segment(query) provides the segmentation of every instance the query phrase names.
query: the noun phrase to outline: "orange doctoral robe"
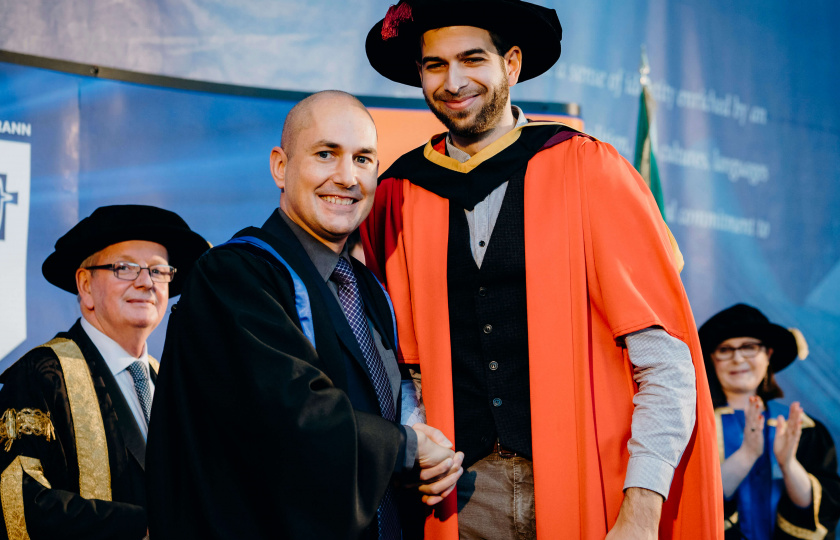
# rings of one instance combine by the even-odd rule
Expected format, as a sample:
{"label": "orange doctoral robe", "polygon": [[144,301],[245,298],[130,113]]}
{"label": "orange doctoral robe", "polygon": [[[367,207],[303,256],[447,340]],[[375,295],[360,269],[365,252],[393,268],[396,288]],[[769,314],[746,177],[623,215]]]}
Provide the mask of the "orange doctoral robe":
{"label": "orange doctoral robe", "polygon": [[[621,336],[656,325],[689,346],[696,371],[697,397],[696,426],[676,472],[662,515],[659,538],[698,539],[722,538],[722,495],[714,416],[694,319],[679,275],[680,255],[642,177],[611,146],[581,135],[558,142],[554,136],[526,158],[524,217],[530,389],[537,531],[539,539],[575,538],[602,539],[618,517],[629,454],[627,449],[636,384]],[[523,132],[550,128],[544,123],[533,123],[514,130],[462,164],[444,155],[441,137],[434,138],[424,149],[415,151],[409,168],[399,161],[384,176],[376,194],[374,208],[362,230],[367,263],[386,285],[395,306],[402,362],[420,364],[427,421],[455,441],[447,280],[448,200],[412,183],[413,170],[423,169],[426,178],[455,171],[466,179],[494,166],[493,156],[521,151],[519,139]],[[426,539],[457,539],[456,496],[450,496],[433,511],[426,523]],[[395,168],[400,177],[388,177]]]}

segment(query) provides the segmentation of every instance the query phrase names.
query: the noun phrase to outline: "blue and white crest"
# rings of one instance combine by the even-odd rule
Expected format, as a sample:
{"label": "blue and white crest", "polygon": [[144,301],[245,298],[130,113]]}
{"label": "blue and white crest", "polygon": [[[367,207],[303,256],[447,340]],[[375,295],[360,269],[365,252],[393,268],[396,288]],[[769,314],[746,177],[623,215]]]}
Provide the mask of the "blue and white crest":
{"label": "blue and white crest", "polygon": [[18,193],[11,193],[6,190],[6,175],[0,173],[0,240],[5,240],[5,208],[6,204],[17,204],[18,198]]}
{"label": "blue and white crest", "polygon": [[26,271],[28,236],[31,148],[29,143],[0,140],[0,299],[0,359],[6,356],[26,339]]}

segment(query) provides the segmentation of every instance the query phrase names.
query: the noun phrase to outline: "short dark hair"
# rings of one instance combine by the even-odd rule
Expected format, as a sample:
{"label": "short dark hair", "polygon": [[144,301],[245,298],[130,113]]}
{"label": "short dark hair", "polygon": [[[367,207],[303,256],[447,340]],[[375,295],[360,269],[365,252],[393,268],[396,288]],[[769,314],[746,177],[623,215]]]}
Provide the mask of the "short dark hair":
{"label": "short dark hair", "polygon": [[491,40],[497,51],[497,55],[504,56],[513,46],[509,41],[497,33],[493,31],[488,31],[490,35]]}

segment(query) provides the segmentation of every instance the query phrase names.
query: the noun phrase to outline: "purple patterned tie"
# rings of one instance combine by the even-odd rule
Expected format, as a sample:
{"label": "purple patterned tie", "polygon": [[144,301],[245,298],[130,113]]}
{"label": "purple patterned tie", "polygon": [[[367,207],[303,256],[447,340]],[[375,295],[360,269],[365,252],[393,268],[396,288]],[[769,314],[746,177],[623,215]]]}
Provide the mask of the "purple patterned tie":
{"label": "purple patterned tie", "polygon": [[390,382],[382,360],[375,346],[364,312],[354,273],[349,263],[344,258],[340,258],[332,274],[331,279],[338,284],[338,295],[348,322],[363,353],[370,376],[375,389],[382,416],[391,421],[395,420],[395,407]]}
{"label": "purple patterned tie", "polygon": [[[396,419],[394,400],[389,379],[381,357],[374,343],[366,318],[352,267],[345,259],[340,257],[330,278],[338,285],[338,296],[348,322],[361,349],[372,381],[383,418],[392,421]],[[378,536],[379,540],[398,540],[401,538],[398,513],[393,488],[389,485],[377,510]]]}

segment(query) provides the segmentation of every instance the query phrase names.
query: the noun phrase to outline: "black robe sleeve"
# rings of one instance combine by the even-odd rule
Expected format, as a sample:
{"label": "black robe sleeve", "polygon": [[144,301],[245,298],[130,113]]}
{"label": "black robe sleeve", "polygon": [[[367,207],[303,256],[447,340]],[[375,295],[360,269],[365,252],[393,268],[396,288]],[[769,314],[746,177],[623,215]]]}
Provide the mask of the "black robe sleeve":
{"label": "black robe sleeve", "polygon": [[322,355],[340,350],[333,332],[314,307],[317,352],[300,329],[290,276],[244,250],[218,249],[210,251],[196,264],[170,320],[154,400],[147,452],[147,477],[151,537],[156,539],[219,538],[356,539],[370,523],[383,493],[392,476],[403,435],[398,426],[375,415],[354,411],[346,393],[332,384]]}
{"label": "black robe sleeve", "polygon": [[814,420],[814,427],[803,428],[797,455],[797,459],[811,476],[813,501],[808,508],[800,508],[793,504],[785,492],[781,497],[777,510],[778,516],[775,539],[808,538],[817,528],[814,517],[814,504],[820,505],[818,515],[820,525],[826,528],[828,532],[824,538],[831,540],[835,537],[835,532],[840,516],[840,478],[837,473],[837,458],[834,443],[827,429],[818,421]]}
{"label": "black robe sleeve", "polygon": [[[49,413],[54,429],[55,438],[49,441],[45,435],[26,434],[13,441],[8,451],[0,446],[0,468],[6,472],[11,467],[20,467],[19,456],[31,458],[43,471],[43,480],[49,483],[49,489],[24,470],[19,485],[3,487],[12,490],[19,490],[22,496],[26,530],[33,540],[45,539],[82,538],[94,540],[141,539],[146,535],[146,512],[141,506],[120,502],[86,499],[79,494],[79,472],[76,456],[75,437],[63,374],[56,355],[48,348],[38,348],[29,352],[3,374],[3,389],[0,393],[0,413],[13,409],[17,412],[27,408]],[[4,514],[12,509],[8,503],[9,492],[4,490]],[[8,524],[4,523],[2,538],[6,537]]]}

